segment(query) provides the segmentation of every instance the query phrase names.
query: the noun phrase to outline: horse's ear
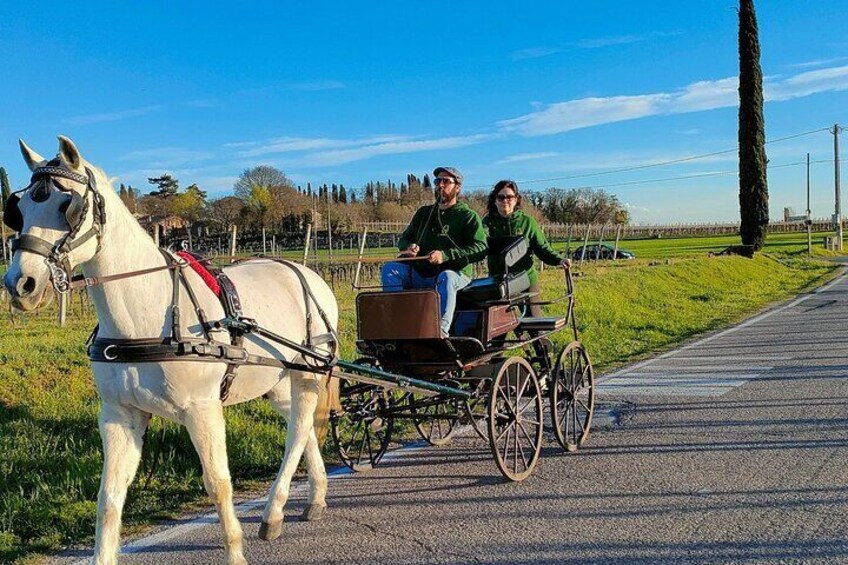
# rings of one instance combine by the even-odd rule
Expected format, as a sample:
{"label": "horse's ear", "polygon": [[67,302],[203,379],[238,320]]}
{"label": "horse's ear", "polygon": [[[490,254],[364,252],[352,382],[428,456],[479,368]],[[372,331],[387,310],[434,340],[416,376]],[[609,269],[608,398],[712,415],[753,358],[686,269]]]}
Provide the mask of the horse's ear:
{"label": "horse's ear", "polygon": [[60,153],[60,157],[74,169],[81,169],[82,158],[79,151],[73,142],[68,138],[62,135],[58,136]]}
{"label": "horse's ear", "polygon": [[46,160],[40,155],[27,146],[27,145],[23,140],[19,139],[19,144],[22,155],[30,171],[35,171],[33,170]]}

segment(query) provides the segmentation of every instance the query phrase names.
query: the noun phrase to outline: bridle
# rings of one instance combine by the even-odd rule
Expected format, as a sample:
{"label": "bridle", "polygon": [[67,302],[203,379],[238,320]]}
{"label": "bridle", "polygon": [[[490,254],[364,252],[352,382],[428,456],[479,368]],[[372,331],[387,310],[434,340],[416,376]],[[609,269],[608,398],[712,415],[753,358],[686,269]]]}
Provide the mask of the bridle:
{"label": "bridle", "polygon": [[[97,249],[95,254],[100,251],[104,225],[106,220],[104,199],[97,188],[93,172],[86,167],[86,176],[60,167],[49,164],[35,169],[28,187],[10,195],[4,214],[4,223],[17,232],[23,230],[23,218],[18,205],[20,198],[19,194],[28,191],[38,182],[50,183],[62,192],[71,194],[71,199],[63,209],[69,229],[55,244],[32,234],[21,234],[12,241],[12,253],[21,250],[43,256],[50,271],[51,282],[58,293],[65,293],[71,289],[73,267],[70,262],[70,254],[93,238],[97,239]],[[54,181],[58,177],[86,186],[85,194],[63,188]],[[91,227],[81,235],[80,232],[88,215],[89,209],[92,209],[93,219]]]}

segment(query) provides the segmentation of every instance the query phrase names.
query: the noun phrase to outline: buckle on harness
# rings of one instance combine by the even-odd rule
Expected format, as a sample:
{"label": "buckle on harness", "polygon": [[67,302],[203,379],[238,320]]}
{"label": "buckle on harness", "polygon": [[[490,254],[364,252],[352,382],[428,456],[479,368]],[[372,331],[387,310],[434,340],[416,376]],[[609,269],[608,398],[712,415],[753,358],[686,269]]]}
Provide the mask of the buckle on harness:
{"label": "buckle on harness", "polygon": [[111,357],[109,353],[110,349],[117,349],[117,345],[111,344],[105,347],[102,354],[103,354],[104,359],[108,361],[112,361],[118,358],[118,354],[111,355]]}

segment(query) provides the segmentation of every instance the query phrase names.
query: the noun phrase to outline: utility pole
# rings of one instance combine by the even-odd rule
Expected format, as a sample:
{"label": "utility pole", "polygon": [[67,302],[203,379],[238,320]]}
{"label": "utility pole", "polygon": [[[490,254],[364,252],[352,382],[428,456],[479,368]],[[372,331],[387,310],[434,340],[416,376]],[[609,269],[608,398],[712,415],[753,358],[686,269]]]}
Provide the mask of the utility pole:
{"label": "utility pole", "polygon": [[812,256],[812,243],[811,230],[812,222],[811,218],[810,195],[810,154],[806,153],[806,188],[807,196],[806,217],[805,221],[807,229],[808,241],[808,256]]}
{"label": "utility pole", "polygon": [[834,136],[834,163],[835,185],[835,211],[834,222],[836,225],[837,250],[842,251],[843,247],[843,233],[841,207],[840,172],[839,149],[839,134],[842,129],[838,124],[834,124],[831,132]]}

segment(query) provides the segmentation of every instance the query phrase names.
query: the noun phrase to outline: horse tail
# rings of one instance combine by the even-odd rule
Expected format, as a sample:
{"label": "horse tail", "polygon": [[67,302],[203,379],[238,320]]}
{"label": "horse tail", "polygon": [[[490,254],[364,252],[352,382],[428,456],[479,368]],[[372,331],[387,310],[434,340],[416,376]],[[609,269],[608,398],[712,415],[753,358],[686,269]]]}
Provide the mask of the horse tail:
{"label": "horse tail", "polygon": [[314,426],[319,444],[323,445],[329,429],[330,414],[332,410],[340,411],[339,379],[335,378],[327,377],[326,386],[320,387],[318,402],[314,418]]}

